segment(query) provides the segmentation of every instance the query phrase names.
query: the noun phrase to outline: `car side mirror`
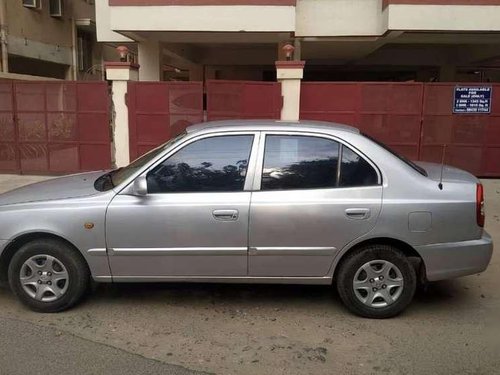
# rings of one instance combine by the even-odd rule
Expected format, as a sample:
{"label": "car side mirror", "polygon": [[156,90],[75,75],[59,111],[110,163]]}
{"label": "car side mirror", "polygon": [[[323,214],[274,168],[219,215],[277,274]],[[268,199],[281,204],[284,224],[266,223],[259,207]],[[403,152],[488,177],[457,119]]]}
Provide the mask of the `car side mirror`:
{"label": "car side mirror", "polygon": [[134,180],[132,188],[132,194],[136,196],[146,196],[148,193],[147,179],[145,175],[141,175]]}

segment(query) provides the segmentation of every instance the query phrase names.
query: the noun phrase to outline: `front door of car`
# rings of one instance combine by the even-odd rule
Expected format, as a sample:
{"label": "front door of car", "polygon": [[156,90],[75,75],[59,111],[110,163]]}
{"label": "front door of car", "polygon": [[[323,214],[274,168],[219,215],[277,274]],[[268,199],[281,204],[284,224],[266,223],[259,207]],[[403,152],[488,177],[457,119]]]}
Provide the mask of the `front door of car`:
{"label": "front door of car", "polygon": [[151,167],[147,173],[148,193],[144,196],[118,194],[109,205],[106,218],[108,255],[113,278],[127,279],[176,277],[247,276],[248,220],[251,193],[247,173],[255,133],[238,133],[203,136],[191,140],[169,155],[162,161]]}
{"label": "front door of car", "polygon": [[374,227],[381,208],[382,190],[380,174],[371,162],[337,139],[313,134],[282,133],[268,133],[260,138],[260,148],[251,203],[249,235],[249,275],[263,277],[322,277],[327,275],[336,253],[351,241],[368,232]]}

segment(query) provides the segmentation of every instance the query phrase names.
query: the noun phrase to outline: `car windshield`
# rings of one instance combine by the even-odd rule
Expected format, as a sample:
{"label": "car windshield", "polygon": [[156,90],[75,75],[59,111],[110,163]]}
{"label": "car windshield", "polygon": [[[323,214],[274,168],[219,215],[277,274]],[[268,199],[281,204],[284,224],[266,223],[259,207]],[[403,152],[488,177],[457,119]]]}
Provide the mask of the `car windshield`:
{"label": "car windshield", "polygon": [[389,152],[398,158],[406,164],[415,170],[422,175],[427,177],[427,172],[421,167],[416,164],[415,163],[404,156],[396,152],[383,143],[380,142],[370,136],[363,133],[362,135],[369,139]]}
{"label": "car windshield", "polygon": [[97,179],[94,185],[97,190],[102,191],[109,190],[122,183],[142,168],[168,147],[184,137],[188,133],[184,132],[176,137],[171,139],[158,147],[141,156],[125,167],[119,168],[109,172]]}

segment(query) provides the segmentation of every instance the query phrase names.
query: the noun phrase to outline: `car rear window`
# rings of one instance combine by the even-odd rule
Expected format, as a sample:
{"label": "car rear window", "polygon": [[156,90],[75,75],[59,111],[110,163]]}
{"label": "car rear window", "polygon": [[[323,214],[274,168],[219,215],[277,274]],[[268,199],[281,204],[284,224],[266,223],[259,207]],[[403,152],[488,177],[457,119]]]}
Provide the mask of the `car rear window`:
{"label": "car rear window", "polygon": [[395,156],[413,169],[422,175],[426,177],[427,177],[427,173],[424,169],[413,162],[407,158],[405,156],[401,155],[390,148],[386,145],[378,141],[372,137],[366,134],[362,133],[362,135],[369,139]]}

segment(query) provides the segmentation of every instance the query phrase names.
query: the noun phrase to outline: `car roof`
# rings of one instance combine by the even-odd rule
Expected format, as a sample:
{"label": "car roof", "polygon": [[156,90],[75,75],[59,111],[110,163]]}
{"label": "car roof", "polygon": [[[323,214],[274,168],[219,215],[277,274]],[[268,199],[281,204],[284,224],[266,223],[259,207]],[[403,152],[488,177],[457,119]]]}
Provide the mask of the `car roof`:
{"label": "car roof", "polygon": [[322,121],[304,120],[294,122],[292,121],[286,121],[274,120],[227,120],[206,122],[190,126],[186,128],[187,133],[191,133],[205,130],[212,131],[257,130],[257,131],[276,130],[291,130],[312,131],[316,130],[341,131],[353,133],[359,133],[358,129],[351,126],[335,123]]}

